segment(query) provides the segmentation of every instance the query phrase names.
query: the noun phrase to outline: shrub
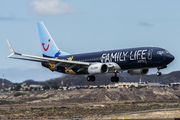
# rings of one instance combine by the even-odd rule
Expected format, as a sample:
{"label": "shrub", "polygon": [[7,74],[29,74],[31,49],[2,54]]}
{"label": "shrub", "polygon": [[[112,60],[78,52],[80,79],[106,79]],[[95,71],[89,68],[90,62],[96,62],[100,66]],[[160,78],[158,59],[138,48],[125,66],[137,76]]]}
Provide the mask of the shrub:
{"label": "shrub", "polygon": [[14,96],[16,97],[22,95],[24,95],[24,93],[18,92],[19,93],[15,93]]}

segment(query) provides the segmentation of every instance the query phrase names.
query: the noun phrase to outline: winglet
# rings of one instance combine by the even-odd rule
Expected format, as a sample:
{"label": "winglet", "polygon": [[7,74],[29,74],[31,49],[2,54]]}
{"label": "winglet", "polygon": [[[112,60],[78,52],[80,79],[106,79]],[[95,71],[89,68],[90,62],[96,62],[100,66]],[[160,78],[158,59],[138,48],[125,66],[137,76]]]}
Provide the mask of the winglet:
{"label": "winglet", "polygon": [[10,49],[11,53],[15,53],[15,52],[10,43],[7,38],[7,42]]}
{"label": "winglet", "polygon": [[16,54],[16,53],[12,47],[9,41],[8,40],[7,38],[7,42],[10,49],[11,53],[7,58],[6,56],[6,59],[10,57],[15,54]]}

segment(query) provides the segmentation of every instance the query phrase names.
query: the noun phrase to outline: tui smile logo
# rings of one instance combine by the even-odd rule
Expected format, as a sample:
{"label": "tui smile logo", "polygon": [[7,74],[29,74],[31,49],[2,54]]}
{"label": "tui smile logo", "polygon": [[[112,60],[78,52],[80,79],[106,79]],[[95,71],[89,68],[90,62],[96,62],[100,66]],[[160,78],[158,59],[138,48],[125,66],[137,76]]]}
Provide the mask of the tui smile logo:
{"label": "tui smile logo", "polygon": [[[47,51],[49,48],[49,43],[46,49],[44,45],[46,44],[44,43],[42,43],[42,44],[44,51]],[[50,42],[50,39],[47,41]]]}

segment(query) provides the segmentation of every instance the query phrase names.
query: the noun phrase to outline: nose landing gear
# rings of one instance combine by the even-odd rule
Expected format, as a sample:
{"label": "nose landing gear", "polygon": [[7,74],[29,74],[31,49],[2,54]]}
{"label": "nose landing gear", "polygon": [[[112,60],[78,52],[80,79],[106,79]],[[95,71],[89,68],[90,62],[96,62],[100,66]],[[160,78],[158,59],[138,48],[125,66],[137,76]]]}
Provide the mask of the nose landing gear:
{"label": "nose landing gear", "polygon": [[161,76],[162,75],[161,71],[160,73],[158,69],[158,72],[156,74],[157,76]]}
{"label": "nose landing gear", "polygon": [[168,67],[165,65],[163,65],[156,68],[158,69],[157,76],[161,76],[162,74],[160,71],[160,69],[163,69]]}

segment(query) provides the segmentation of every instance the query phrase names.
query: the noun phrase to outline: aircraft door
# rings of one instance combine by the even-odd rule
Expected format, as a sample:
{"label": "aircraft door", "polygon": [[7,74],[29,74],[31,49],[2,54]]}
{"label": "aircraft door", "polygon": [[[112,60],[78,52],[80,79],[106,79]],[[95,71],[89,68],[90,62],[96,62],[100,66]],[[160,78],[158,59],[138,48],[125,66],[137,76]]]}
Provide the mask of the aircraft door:
{"label": "aircraft door", "polygon": [[148,60],[152,60],[152,57],[153,49],[149,49],[147,56]]}

